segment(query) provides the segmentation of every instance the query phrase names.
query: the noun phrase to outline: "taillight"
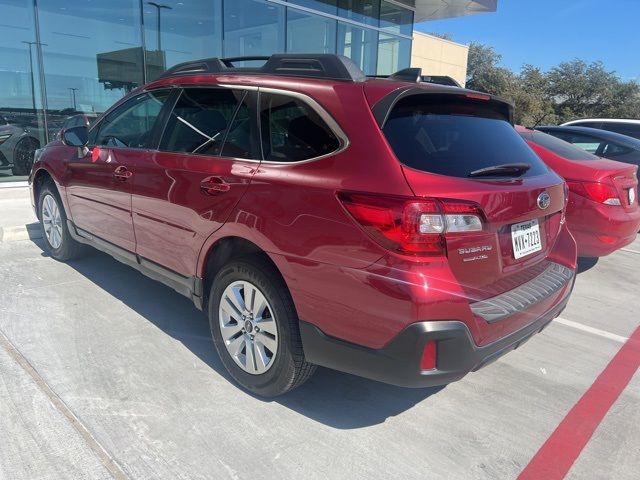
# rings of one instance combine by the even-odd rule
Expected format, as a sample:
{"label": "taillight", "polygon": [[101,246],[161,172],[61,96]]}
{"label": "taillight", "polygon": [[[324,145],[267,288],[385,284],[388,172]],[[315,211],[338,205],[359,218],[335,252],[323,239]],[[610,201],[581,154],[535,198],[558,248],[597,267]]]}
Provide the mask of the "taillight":
{"label": "taillight", "polygon": [[570,191],[578,195],[585,197],[602,204],[611,205],[622,205],[616,189],[613,185],[595,182],[586,182],[566,181]]}
{"label": "taillight", "polygon": [[467,202],[433,198],[419,199],[411,199],[354,193],[340,192],[338,197],[348,212],[363,228],[370,236],[385,248],[402,254],[413,255],[446,255],[446,236],[450,234],[462,234],[468,232],[477,232],[483,230],[482,212],[477,205]]}

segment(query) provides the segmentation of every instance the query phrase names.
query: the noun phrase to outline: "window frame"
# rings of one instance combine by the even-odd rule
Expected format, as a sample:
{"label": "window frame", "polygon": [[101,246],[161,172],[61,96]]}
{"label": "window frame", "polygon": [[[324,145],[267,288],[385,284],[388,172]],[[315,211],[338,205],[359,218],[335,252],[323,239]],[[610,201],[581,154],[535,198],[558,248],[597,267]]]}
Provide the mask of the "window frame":
{"label": "window frame", "polygon": [[[159,91],[168,90],[170,94],[158,117],[146,148],[141,150],[151,150],[161,153],[179,155],[200,155],[176,152],[166,152],[159,149],[160,142],[165,133],[169,118],[183,90],[187,88],[223,88],[235,90],[241,90],[246,92],[245,100],[250,108],[252,123],[252,144],[256,150],[253,154],[258,158],[252,159],[205,155],[201,155],[209,158],[225,160],[232,160],[275,165],[297,165],[315,161],[339,154],[349,147],[350,141],[347,135],[332,115],[313,98],[303,93],[284,89],[246,85],[224,84],[177,84],[168,87],[164,86],[154,89],[145,89],[133,95],[125,97],[115,104],[102,115],[90,126],[89,134],[100,127],[106,117],[122,106],[141,95]],[[286,162],[265,160],[262,148],[262,134],[259,104],[260,105],[260,92],[289,96],[300,101],[317,113],[338,140],[340,146],[332,152],[308,159],[291,162]],[[91,149],[97,145],[88,145]],[[123,147],[108,147],[112,148],[125,148]]]}
{"label": "window frame", "polygon": [[[293,91],[267,87],[259,87],[258,90],[256,109],[258,124],[259,146],[263,163],[277,165],[297,165],[312,162],[336,155],[348,148],[350,142],[346,134],[334,118],[313,98],[303,93]],[[261,93],[286,96],[290,97],[298,101],[315,112],[338,140],[338,148],[328,153],[307,159],[295,161],[280,161],[266,160],[263,149],[262,126],[260,115]]]}

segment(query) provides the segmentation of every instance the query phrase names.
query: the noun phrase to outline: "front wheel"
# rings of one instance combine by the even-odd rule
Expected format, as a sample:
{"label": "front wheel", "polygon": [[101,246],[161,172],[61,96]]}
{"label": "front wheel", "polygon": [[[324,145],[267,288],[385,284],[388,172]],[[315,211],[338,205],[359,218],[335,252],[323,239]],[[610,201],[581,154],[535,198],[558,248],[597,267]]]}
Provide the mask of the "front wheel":
{"label": "front wheel", "polygon": [[287,287],[271,265],[259,256],[231,262],[222,268],[214,280],[209,299],[209,320],[215,347],[226,369],[237,382],[252,393],[267,397],[278,396],[304,383],[314,373],[316,366],[305,362],[299,331],[297,315]]}
{"label": "front wheel", "polygon": [[65,261],[81,256],[84,251],[83,245],[74,240],[69,231],[67,224],[67,218],[61,201],[56,188],[48,182],[42,188],[39,195],[38,210],[41,228],[46,249],[54,259]]}

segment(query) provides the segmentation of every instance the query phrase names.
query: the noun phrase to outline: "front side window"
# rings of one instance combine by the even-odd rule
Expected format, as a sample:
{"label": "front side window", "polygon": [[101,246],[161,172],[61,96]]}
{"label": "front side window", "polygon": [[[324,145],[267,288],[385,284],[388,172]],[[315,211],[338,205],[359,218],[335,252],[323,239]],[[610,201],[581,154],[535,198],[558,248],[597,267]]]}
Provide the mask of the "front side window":
{"label": "front side window", "polygon": [[[243,101],[245,95],[244,91],[218,88],[190,88],[183,91],[169,118],[160,146],[160,150],[171,152],[218,156],[222,154],[238,158],[251,158],[251,145],[250,138],[251,134],[248,107]],[[225,139],[233,144],[222,150]]]}
{"label": "front side window", "polygon": [[92,130],[89,141],[91,145],[126,148],[148,148],[154,126],[162,108],[169,95],[169,91],[163,91],[144,93],[128,101],[107,115],[97,128]]}
{"label": "front side window", "polygon": [[339,140],[315,110],[299,100],[290,96],[277,94],[260,93],[260,109],[261,131],[264,159],[269,161],[290,162],[300,161],[322,156],[336,151],[340,145]]}

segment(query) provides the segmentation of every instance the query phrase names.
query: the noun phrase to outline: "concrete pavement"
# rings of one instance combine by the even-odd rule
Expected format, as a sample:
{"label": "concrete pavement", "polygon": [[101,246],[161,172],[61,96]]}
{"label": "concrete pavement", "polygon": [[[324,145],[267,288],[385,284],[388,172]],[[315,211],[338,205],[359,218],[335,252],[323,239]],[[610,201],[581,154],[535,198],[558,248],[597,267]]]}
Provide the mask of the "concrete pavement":
{"label": "concrete pavement", "polygon": [[[593,265],[585,264],[571,300],[562,317],[571,322],[556,323],[492,365],[442,389],[413,390],[397,388],[321,368],[308,384],[284,397],[268,402],[247,394],[231,383],[212,347],[206,318],[186,298],[100,253],[65,265],[46,256],[37,235],[19,237],[15,228],[9,240],[0,242],[0,431],[4,433],[0,448],[0,479],[75,478],[190,479],[299,479],[420,478],[492,479],[515,478],[608,363],[638,324],[637,295],[640,277],[640,242]],[[569,478],[635,479],[640,468],[640,377],[637,373],[596,431],[569,473]],[[27,197],[6,199],[0,190],[0,226],[12,228],[34,222]],[[597,333],[597,329],[614,334],[609,337]]]}

